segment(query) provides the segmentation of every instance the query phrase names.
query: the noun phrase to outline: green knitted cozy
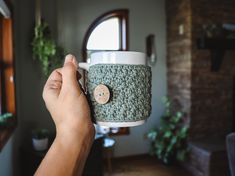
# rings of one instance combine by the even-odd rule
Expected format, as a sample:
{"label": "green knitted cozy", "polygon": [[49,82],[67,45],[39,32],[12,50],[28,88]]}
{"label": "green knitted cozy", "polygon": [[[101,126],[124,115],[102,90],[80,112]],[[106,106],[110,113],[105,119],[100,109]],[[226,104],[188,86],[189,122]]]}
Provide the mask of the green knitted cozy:
{"label": "green knitted cozy", "polygon": [[[90,67],[88,74],[88,92],[92,108],[93,115],[96,121],[111,122],[133,122],[147,119],[151,112],[151,69],[149,66],[141,65],[112,64],[111,64],[98,64]],[[106,85],[111,93],[111,98],[107,104],[98,104],[95,99],[93,95],[94,90],[98,84],[102,84]]]}

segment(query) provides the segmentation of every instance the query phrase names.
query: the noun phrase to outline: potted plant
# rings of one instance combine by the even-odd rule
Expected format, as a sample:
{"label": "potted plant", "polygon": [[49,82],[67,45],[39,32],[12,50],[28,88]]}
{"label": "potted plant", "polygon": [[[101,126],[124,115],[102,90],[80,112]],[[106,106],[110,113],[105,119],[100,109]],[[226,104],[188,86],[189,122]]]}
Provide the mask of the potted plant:
{"label": "potted plant", "polygon": [[6,127],[7,125],[7,127],[12,125],[11,119],[13,118],[13,114],[11,113],[3,113],[5,114],[1,114],[0,117],[0,127]]}
{"label": "potted plant", "polygon": [[49,136],[49,131],[46,129],[36,129],[32,131],[32,138],[33,148],[37,151],[43,151],[47,149],[48,148]]}
{"label": "potted plant", "polygon": [[161,118],[160,125],[157,129],[152,130],[148,132],[147,136],[151,141],[151,153],[152,155],[156,155],[163,163],[168,165],[173,163],[176,160],[184,161],[188,150],[186,143],[186,141],[188,133],[188,128],[183,122],[184,117],[182,112],[179,112],[173,113],[171,109],[171,104],[170,100],[166,97],[164,97],[163,102],[164,100],[165,108],[166,106],[165,112]]}

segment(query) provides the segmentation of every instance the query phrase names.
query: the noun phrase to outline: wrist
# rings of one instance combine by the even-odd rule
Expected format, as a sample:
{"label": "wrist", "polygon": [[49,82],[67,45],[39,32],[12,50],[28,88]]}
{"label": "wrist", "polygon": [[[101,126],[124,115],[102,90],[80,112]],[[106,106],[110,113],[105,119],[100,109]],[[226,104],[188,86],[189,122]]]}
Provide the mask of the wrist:
{"label": "wrist", "polygon": [[[83,131],[77,134],[70,131],[71,130],[61,131],[59,130],[56,135],[56,137],[53,143],[54,147],[58,150],[61,155],[62,152],[62,158],[66,160],[66,165],[64,162],[62,167],[67,168],[65,167],[70,168],[68,171],[68,169],[64,169],[65,173],[61,175],[76,175],[82,175],[82,171],[86,160],[89,154],[89,152],[93,143],[94,137],[94,130],[89,130],[89,132],[85,132]],[[67,156],[67,161],[66,159]]]}
{"label": "wrist", "polygon": [[57,140],[61,142],[69,144],[73,143],[73,145],[77,143],[78,142],[82,142],[84,141],[88,143],[93,143],[94,138],[95,134],[95,130],[93,125],[92,123],[88,125],[85,125],[77,127],[69,127],[65,125],[63,126],[56,127],[56,140]]}

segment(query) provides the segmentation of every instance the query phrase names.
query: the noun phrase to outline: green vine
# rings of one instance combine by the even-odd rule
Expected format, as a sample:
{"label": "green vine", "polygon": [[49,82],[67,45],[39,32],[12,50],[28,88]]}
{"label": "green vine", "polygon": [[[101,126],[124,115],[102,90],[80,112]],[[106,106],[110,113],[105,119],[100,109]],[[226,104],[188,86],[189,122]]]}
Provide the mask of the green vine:
{"label": "green vine", "polygon": [[62,60],[63,54],[64,56],[64,51],[61,47],[57,46],[55,41],[51,38],[49,27],[47,23],[43,22],[41,22],[36,25],[34,29],[34,37],[32,43],[32,51],[34,59],[36,59],[41,63],[42,71],[45,76],[48,76],[53,69],[61,66],[63,61]]}

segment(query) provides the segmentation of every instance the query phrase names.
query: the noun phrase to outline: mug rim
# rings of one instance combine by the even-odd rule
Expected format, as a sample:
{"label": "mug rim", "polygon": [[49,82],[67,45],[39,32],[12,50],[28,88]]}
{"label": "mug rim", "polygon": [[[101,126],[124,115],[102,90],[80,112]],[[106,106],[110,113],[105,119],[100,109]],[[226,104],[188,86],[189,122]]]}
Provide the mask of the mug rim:
{"label": "mug rim", "polygon": [[122,53],[135,54],[139,54],[145,57],[147,55],[143,52],[133,51],[96,51],[98,52],[91,53],[91,58],[93,54],[94,55],[105,53]]}
{"label": "mug rim", "polygon": [[92,65],[99,64],[127,64],[142,65],[146,65],[146,54],[142,52],[130,51],[99,51],[101,52],[96,52],[91,54],[90,61],[89,63]]}

